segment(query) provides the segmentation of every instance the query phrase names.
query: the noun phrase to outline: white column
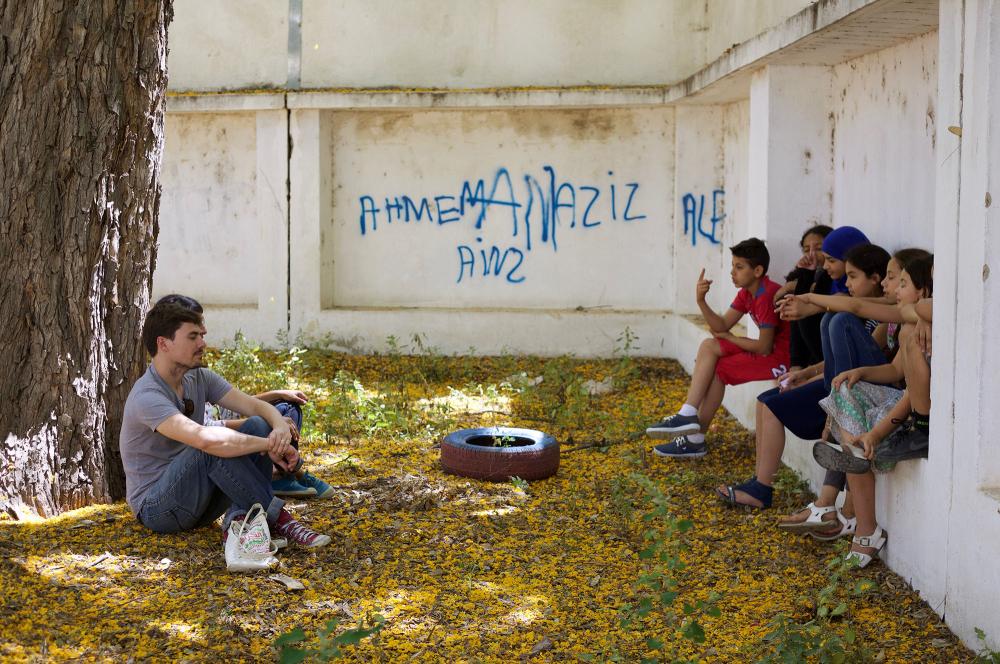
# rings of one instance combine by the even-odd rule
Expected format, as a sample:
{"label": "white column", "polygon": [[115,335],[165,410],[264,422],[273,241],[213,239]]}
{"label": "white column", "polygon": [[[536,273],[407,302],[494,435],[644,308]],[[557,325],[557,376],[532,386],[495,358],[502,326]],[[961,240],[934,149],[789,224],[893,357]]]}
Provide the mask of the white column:
{"label": "white column", "polygon": [[260,242],[258,253],[259,260],[257,316],[255,338],[268,341],[275,339],[277,333],[287,333],[288,287],[288,201],[287,189],[288,157],[287,111],[281,110],[262,110],[256,113],[257,141],[256,159],[257,173],[256,199]]}
{"label": "white column", "polygon": [[307,336],[319,334],[317,318],[321,308],[322,223],[329,223],[328,190],[322,183],[328,168],[322,161],[324,143],[321,139],[322,112],[313,109],[291,111],[290,133],[293,146],[290,163],[291,198],[290,205],[290,295],[289,300],[290,336],[293,340],[303,335]]}
{"label": "white column", "polygon": [[[958,78],[954,60],[962,59],[961,96],[939,112],[941,126],[961,125],[960,152],[954,135],[938,131],[938,163],[960,159],[960,178],[956,178],[951,164],[939,167],[939,215],[936,221],[935,312],[930,458],[934,481],[950,484],[948,530],[932,529],[937,538],[946,537],[946,621],[969,646],[976,646],[974,627],[983,628],[993,648],[1000,647],[1000,615],[993,608],[1000,583],[1000,562],[994,554],[1000,547],[1000,445],[997,428],[1000,424],[1000,282],[1000,229],[1000,93],[1000,3],[995,0],[948,0],[941,3],[942,47],[941,87],[956,88]],[[959,181],[958,218],[955,224],[953,189]],[[964,44],[954,33],[961,25],[964,4]],[[961,110],[961,122],[954,122]]]}
{"label": "white column", "polygon": [[728,253],[722,242],[725,217],[723,142],[723,112],[720,106],[679,106],[675,110],[675,186],[673,251],[674,257],[675,311],[679,313],[698,313],[694,289],[701,268],[706,268],[706,276],[716,281],[708,300],[717,310],[727,307],[734,295],[728,275]]}
{"label": "white column", "polygon": [[803,231],[816,224],[830,224],[832,217],[832,181],[831,70],[827,67],[795,66],[768,66],[754,74],[751,82],[748,187],[748,218],[749,234],[766,240],[771,254],[771,276],[777,280],[794,265],[800,252],[798,243]]}

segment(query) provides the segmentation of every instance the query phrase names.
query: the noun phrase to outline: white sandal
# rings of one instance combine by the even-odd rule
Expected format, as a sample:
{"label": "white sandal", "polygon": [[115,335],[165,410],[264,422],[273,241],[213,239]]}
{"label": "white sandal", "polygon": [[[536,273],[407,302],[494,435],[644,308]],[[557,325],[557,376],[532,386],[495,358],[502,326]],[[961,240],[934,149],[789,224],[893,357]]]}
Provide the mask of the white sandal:
{"label": "white sandal", "polygon": [[[839,509],[836,512],[840,528],[836,533],[820,534],[823,531],[814,531],[808,533],[814,538],[821,541],[833,541],[846,536],[853,536],[856,532],[856,526],[857,522],[856,517],[845,517]],[[835,526],[836,524],[832,522],[824,522]]]}
{"label": "white sandal", "polygon": [[844,559],[848,561],[857,560],[857,568],[864,568],[878,555],[887,542],[887,534],[881,527],[877,525],[873,533],[867,536],[861,536],[855,535],[852,539],[853,544],[874,549],[871,554],[867,554],[855,551],[850,551]]}
{"label": "white sandal", "polygon": [[811,512],[804,521],[798,522],[778,523],[777,527],[788,532],[797,533],[807,533],[818,530],[829,530],[837,521],[823,520],[823,516],[832,512],[838,512],[837,506],[817,506],[812,502],[802,509],[807,509]]}

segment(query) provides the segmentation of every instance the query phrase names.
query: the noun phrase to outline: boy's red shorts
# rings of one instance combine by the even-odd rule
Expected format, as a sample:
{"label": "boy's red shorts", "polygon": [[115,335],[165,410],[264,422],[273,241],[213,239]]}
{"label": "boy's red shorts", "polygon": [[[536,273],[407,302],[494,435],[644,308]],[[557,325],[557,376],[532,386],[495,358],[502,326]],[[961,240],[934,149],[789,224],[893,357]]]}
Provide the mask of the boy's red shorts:
{"label": "boy's red shorts", "polygon": [[726,385],[737,385],[749,382],[763,380],[772,380],[786,373],[791,359],[775,355],[761,355],[745,351],[727,339],[718,339],[723,356],[718,360],[715,371],[717,377]]}

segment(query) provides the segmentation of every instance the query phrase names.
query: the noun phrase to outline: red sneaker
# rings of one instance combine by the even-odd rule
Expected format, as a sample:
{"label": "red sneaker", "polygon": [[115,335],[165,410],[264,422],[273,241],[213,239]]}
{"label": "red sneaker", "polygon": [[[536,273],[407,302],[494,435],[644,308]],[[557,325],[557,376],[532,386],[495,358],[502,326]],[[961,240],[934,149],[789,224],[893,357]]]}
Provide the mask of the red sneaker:
{"label": "red sneaker", "polygon": [[327,535],[317,533],[295,520],[287,510],[282,509],[275,525],[275,532],[288,540],[288,541],[307,548],[315,548],[327,545],[331,542],[331,538]]}

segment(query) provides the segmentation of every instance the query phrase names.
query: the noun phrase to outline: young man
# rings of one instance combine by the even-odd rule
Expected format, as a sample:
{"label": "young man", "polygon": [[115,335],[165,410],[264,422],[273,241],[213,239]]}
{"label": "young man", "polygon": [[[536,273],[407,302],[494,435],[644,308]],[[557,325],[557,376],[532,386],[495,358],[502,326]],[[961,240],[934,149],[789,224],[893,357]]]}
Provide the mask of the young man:
{"label": "young man", "polygon": [[[697,354],[694,372],[685,403],[678,413],[647,429],[647,435],[653,438],[676,438],[672,442],[656,446],[654,450],[657,455],[678,458],[698,458],[707,454],[704,436],[722,401],[726,385],[736,385],[752,381],[773,379],[786,373],[789,362],[789,331],[787,322],[781,320],[774,310],[773,297],[781,286],[768,278],[769,254],[764,242],[755,237],[732,246],[732,282],[740,289],[729,310],[721,317],[705,301],[713,281],[705,279],[703,268],[696,285],[697,303],[715,338],[703,341]],[[734,336],[729,331],[745,314],[749,314],[761,332],[758,339]]]}
{"label": "young man", "polygon": [[[323,546],[331,540],[296,522],[271,490],[271,464],[287,470],[295,469],[299,461],[288,424],[273,406],[231,387],[223,378],[201,366],[206,334],[201,315],[176,304],[157,305],[146,315],[141,342],[153,358],[145,374],[136,381],[126,402],[119,444],[126,476],[127,501],[139,521],[155,532],[172,533],[209,524],[224,513],[224,539],[234,537],[237,543],[226,545],[227,566],[231,569],[252,569],[252,559],[273,561],[270,532],[305,547]],[[206,400],[251,416],[238,431],[223,427],[202,427]],[[255,504],[264,507],[268,529],[257,527],[252,536],[240,536],[249,521],[247,514]]]}
{"label": "young man", "polygon": [[[305,469],[300,467],[293,473],[288,473],[275,464],[272,474],[271,488],[275,495],[285,497],[307,497],[332,498],[335,493],[331,486]],[[298,450],[303,421],[302,405],[308,402],[308,398],[303,392],[296,390],[279,389],[256,394],[255,398],[260,399],[274,406],[290,425],[292,436],[292,446]],[[239,430],[248,419],[239,414],[212,404],[208,404],[203,422],[204,426],[225,426],[229,428]],[[166,295],[159,299],[155,305],[171,303],[176,304],[202,315],[205,311],[198,301],[188,296],[174,293]]]}

